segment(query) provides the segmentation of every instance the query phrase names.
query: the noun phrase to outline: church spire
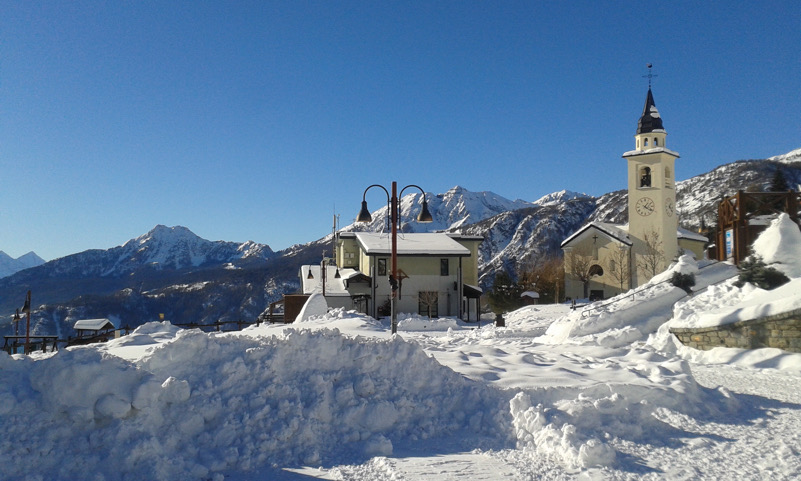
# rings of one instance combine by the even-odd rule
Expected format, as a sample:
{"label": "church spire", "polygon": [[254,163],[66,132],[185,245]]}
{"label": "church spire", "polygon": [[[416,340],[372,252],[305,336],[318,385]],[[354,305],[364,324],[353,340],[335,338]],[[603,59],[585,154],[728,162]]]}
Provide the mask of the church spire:
{"label": "church spire", "polygon": [[655,104],[650,86],[649,87],[643,111],[638,123],[637,134],[642,134],[657,131],[664,131],[662,120]]}

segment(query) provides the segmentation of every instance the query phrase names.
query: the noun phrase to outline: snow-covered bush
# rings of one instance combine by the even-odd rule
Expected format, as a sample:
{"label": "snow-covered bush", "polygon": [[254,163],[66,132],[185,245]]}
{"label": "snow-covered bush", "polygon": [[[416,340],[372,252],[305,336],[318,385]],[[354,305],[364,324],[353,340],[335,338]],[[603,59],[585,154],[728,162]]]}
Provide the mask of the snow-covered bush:
{"label": "snow-covered bush", "polygon": [[740,266],[740,272],[738,280],[735,284],[738,287],[742,287],[747,282],[766,290],[771,290],[788,282],[789,278],[785,274],[773,267],[767,266],[759,255],[752,255],[745,259]]}

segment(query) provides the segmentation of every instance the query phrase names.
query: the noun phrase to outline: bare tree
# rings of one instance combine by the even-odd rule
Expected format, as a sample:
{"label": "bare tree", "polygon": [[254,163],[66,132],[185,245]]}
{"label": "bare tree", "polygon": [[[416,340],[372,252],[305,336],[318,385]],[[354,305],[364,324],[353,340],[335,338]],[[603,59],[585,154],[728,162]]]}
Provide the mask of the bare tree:
{"label": "bare tree", "polygon": [[519,284],[526,289],[533,290],[537,292],[540,296],[540,302],[545,303],[550,303],[559,302],[564,280],[564,260],[556,256],[545,256],[530,264],[519,276]]}
{"label": "bare tree", "polygon": [[608,257],[609,261],[609,271],[612,278],[619,282],[620,290],[622,293],[624,283],[630,279],[630,272],[629,251],[623,247],[616,249],[612,249]]}
{"label": "bare tree", "polygon": [[438,317],[438,302],[439,296],[437,291],[420,291],[418,295],[419,302],[421,311],[425,309],[429,318]]}
{"label": "bare tree", "polygon": [[570,272],[571,276],[583,283],[583,298],[589,297],[589,286],[590,280],[593,276],[598,275],[596,265],[596,261],[589,249],[576,247],[566,253],[564,262],[566,268],[566,272]]}
{"label": "bare tree", "polygon": [[645,234],[643,240],[645,244],[645,250],[643,254],[639,256],[637,263],[637,267],[642,270],[651,278],[661,271],[663,266],[664,256],[662,247],[663,243],[658,232],[653,230]]}

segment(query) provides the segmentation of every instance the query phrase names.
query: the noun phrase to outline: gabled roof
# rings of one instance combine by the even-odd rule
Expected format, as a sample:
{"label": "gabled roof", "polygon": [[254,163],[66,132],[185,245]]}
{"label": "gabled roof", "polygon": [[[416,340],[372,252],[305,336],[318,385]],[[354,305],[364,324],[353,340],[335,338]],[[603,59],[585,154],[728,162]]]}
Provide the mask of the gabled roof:
{"label": "gabled roof", "polygon": [[577,239],[590,230],[595,230],[605,235],[611,239],[622,243],[628,246],[632,246],[632,242],[627,233],[627,226],[621,226],[600,222],[590,222],[581,228],[562,242],[560,246],[563,248],[573,241]]}
{"label": "gabled roof", "polygon": [[[347,281],[355,282],[361,279],[366,279],[369,283],[369,278],[357,270],[349,268],[342,268],[338,269],[339,278],[337,275],[337,266],[329,265],[326,268],[325,291],[326,296],[349,296],[350,294],[347,289]],[[310,294],[316,292],[322,293],[322,270],[320,265],[302,265],[300,269],[300,276],[302,284],[302,294]],[[313,276],[309,279],[309,272]]]}
{"label": "gabled roof", "polygon": [[100,319],[77,320],[73,327],[76,330],[94,330],[111,329],[115,329],[114,325],[109,319],[104,318]]}
{"label": "gabled roof", "polygon": [[678,230],[678,238],[702,242],[709,242],[709,239],[701,234],[695,233],[686,229],[679,227]]}
{"label": "gabled roof", "polygon": [[[397,254],[407,256],[447,256],[470,257],[470,251],[447,234],[443,233],[397,233]],[[366,255],[370,256],[391,254],[391,235],[384,233],[367,233],[362,232],[354,234],[358,243]]]}
{"label": "gabled roof", "polygon": [[661,117],[655,105],[651,89],[649,87],[646,100],[642,115],[638,123],[637,134],[647,133],[659,130],[660,131],[664,130]]}

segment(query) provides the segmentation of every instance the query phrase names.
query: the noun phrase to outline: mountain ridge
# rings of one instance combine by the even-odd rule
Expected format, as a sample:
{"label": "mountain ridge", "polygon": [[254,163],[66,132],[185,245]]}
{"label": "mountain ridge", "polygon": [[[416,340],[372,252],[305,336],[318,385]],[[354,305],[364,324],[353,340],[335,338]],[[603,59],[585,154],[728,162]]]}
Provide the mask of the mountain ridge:
{"label": "mountain ridge", "polygon": [[[0,315],[7,314],[20,305],[26,289],[33,289],[37,311],[37,330],[68,332],[75,319],[112,316],[134,326],[157,318],[160,312],[176,322],[208,323],[218,320],[254,319],[273,301],[298,288],[297,272],[300,265],[320,262],[324,255],[331,252],[331,235],[275,252],[266,245],[251,242],[239,243],[201,239],[185,227],[156,225],[150,232],[109,250],[90,250],[51,261],[0,280]],[[411,193],[400,199],[402,230],[411,233],[438,230],[484,236],[485,240],[479,250],[479,274],[481,287],[488,288],[499,270],[505,269],[514,277],[541,256],[558,255],[561,241],[585,223],[594,220],[616,223],[627,223],[627,190],[614,191],[597,197],[566,191],[557,191],[532,202],[507,199],[491,192],[473,192],[456,185],[443,194],[425,193],[435,223],[419,224],[413,220],[419,211],[422,193]],[[790,153],[761,160],[737,161],[717,167],[711,171],[677,183],[677,203],[683,226],[690,228],[714,224],[716,202],[723,196],[742,190],[764,190],[779,169],[791,185],[801,185],[801,149]],[[386,228],[386,205],[373,212],[373,222],[366,224],[352,224],[340,230],[378,230]]]}

